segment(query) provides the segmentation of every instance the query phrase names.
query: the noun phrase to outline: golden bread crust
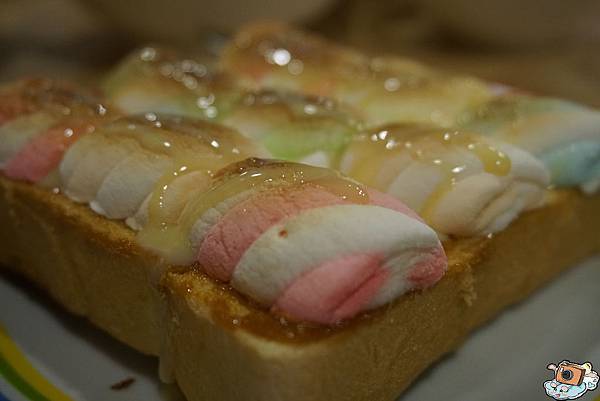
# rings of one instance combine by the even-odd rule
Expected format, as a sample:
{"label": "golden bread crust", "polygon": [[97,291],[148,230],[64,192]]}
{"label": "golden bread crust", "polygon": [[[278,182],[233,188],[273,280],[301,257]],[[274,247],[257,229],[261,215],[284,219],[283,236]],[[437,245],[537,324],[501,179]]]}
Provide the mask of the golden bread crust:
{"label": "golden bread crust", "polygon": [[160,356],[164,375],[175,379],[190,400],[324,400],[392,400],[430,364],[459,345],[469,332],[580,260],[600,250],[600,196],[585,197],[574,191],[554,192],[552,201],[545,207],[523,215],[504,231],[492,237],[449,241],[444,244],[450,263],[448,274],[437,284],[428,290],[407,294],[386,307],[360,316],[337,328],[318,328],[284,322],[255,306],[226,286],[206,277],[196,268],[174,268],[137,246],[134,233],[122,223],[108,220],[58,194],[30,185],[0,178],[0,265],[27,277],[72,312],[84,316],[111,335],[142,352]]}

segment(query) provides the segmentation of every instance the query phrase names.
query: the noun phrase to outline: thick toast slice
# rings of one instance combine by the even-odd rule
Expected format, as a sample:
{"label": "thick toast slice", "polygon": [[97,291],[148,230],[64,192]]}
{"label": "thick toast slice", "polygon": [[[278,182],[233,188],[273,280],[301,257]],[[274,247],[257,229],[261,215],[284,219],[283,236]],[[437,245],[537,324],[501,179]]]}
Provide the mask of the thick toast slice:
{"label": "thick toast slice", "polygon": [[425,291],[407,294],[386,307],[358,317],[337,328],[318,328],[286,322],[258,308],[229,288],[204,276],[197,267],[174,268],[137,246],[133,232],[122,223],[108,220],[58,194],[0,177],[0,264],[30,279],[73,313],[83,315],[111,335],[142,352],[160,356],[163,377],[176,380],[189,400],[299,401],[304,400],[393,400],[431,363],[460,344],[469,332],[580,260],[600,250],[600,196],[585,197],[574,191],[553,192],[551,201],[543,208],[523,215],[504,231],[492,237],[450,241],[444,243],[450,262],[449,272],[437,285]]}

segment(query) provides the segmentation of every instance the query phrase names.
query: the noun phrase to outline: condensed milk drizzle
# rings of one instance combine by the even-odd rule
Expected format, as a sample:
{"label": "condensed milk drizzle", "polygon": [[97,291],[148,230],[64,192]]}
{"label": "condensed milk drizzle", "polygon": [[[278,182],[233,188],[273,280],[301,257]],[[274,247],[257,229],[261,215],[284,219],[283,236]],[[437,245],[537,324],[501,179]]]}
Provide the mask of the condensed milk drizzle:
{"label": "condensed milk drizzle", "polygon": [[[252,155],[254,147],[233,131],[207,123],[198,121],[191,122],[177,117],[159,116],[154,113],[146,113],[146,115],[122,118],[105,127],[100,133],[108,141],[128,141],[148,152],[169,161],[170,168],[157,182],[150,196],[148,204],[148,222],[138,234],[138,239],[141,244],[152,248],[167,249],[171,246],[182,246],[175,243],[170,243],[168,236],[162,233],[166,228],[176,223],[168,212],[165,202],[166,196],[174,181],[193,172],[205,178],[208,183],[214,172],[227,165]],[[201,183],[201,179],[193,183]],[[192,191],[198,188],[191,188]]]}
{"label": "condensed milk drizzle", "polygon": [[512,168],[512,162],[506,154],[472,134],[458,131],[444,130],[424,126],[395,124],[388,126],[371,133],[367,133],[358,137],[353,148],[355,153],[350,175],[358,180],[367,184],[376,186],[376,177],[387,161],[404,153],[409,155],[412,160],[435,166],[442,176],[442,180],[419,212],[427,220],[439,202],[447,192],[451,190],[461,175],[466,174],[469,167],[448,158],[452,148],[468,151],[476,156],[480,162],[485,172],[498,176],[505,176],[509,174]]}
{"label": "condensed milk drizzle", "polygon": [[[360,185],[349,179],[343,177],[333,170],[293,163],[265,160],[252,158],[236,164],[219,176],[214,177],[212,186],[188,202],[179,217],[177,222],[160,222],[155,219],[149,224],[150,230],[145,229],[140,233],[145,242],[151,242],[153,246],[166,255],[172,260],[190,263],[194,259],[193,248],[188,237],[195,223],[210,209],[228,199],[248,191],[261,189],[272,186],[301,185],[308,183],[319,186],[351,203],[365,204],[369,202],[369,198],[364,188]],[[155,201],[160,203],[160,194]]]}

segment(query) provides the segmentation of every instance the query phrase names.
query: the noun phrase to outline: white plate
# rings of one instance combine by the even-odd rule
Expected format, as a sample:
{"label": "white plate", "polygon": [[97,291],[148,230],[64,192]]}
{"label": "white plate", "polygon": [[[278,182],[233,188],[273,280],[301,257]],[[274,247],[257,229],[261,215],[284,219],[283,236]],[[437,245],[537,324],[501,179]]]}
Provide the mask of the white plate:
{"label": "white plate", "polygon": [[[523,303],[507,311],[492,323],[477,331],[462,348],[427,371],[399,401],[433,401],[437,400],[462,401],[549,400],[542,387],[543,382],[552,376],[546,365],[567,359],[576,362],[592,361],[597,372],[600,364],[600,257],[596,257],[567,273]],[[0,279],[0,323],[4,329],[0,334],[0,401],[136,401],[182,401],[183,397],[174,386],[162,385],[157,378],[157,360],[143,356],[110,338],[81,319],[70,316],[29,287],[4,279]],[[128,378],[136,380],[125,389],[113,390],[112,385]],[[600,390],[585,395],[583,399],[600,401]]]}

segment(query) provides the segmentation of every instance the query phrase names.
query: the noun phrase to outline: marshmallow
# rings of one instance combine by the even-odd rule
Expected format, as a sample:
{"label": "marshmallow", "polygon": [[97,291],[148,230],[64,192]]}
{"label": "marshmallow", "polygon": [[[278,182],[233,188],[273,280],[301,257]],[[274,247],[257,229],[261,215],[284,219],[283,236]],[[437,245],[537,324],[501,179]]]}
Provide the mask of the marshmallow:
{"label": "marshmallow", "polygon": [[[174,200],[186,190],[196,191],[203,188],[189,188],[207,181],[213,172],[228,163],[252,155],[265,153],[260,147],[255,146],[233,131],[207,123],[188,122],[176,117],[158,116],[152,112],[142,116],[122,118],[100,127],[93,135],[85,136],[68,150],[60,165],[60,177],[66,195],[77,202],[89,203],[93,210],[111,219],[126,219],[129,225],[139,229],[147,223],[151,202],[160,202],[161,213],[176,214],[184,206],[186,197]],[[153,200],[152,196],[158,183],[169,188],[165,193],[166,199]],[[195,178],[189,182],[189,177]]]}
{"label": "marshmallow", "polygon": [[[329,188],[308,179],[290,186],[272,181],[264,190],[253,186],[251,190],[243,190],[233,198],[219,197],[222,201],[200,214],[189,235],[190,243],[197,243],[197,261],[208,275],[222,281],[230,282],[232,286],[255,301],[297,320],[304,320],[326,324],[332,324],[391,301],[405,292],[428,287],[439,280],[447,267],[446,258],[435,232],[428,227],[409,209],[396,199],[373,190],[367,190],[368,202],[357,204]],[[249,170],[254,175],[265,169],[278,167],[268,165]],[[219,192],[219,185],[227,185],[228,180],[235,179],[235,173],[215,187],[214,191]],[[312,175],[320,170],[311,166]],[[340,177],[329,179],[343,181],[348,179]],[[290,163],[280,163],[285,169]]]}
{"label": "marshmallow", "polygon": [[491,98],[494,93],[488,84],[474,78],[449,76],[407,59],[392,57],[372,59],[356,51],[340,46],[321,38],[280,23],[258,23],[243,27],[222,54],[221,61],[222,68],[236,76],[244,86],[255,89],[260,88],[294,91],[306,94],[330,97],[352,106],[368,124],[374,126],[401,121],[453,126],[457,117],[466,110]]}
{"label": "marshmallow", "polygon": [[539,98],[509,93],[498,97],[464,115],[460,121],[462,126],[523,148],[543,161],[551,174],[552,184],[561,187],[579,186],[588,192],[596,192],[600,178],[600,112],[566,101],[548,98]]}
{"label": "marshmallow", "polygon": [[330,99],[276,91],[249,91],[239,86],[231,76],[209,70],[205,63],[187,58],[179,57],[173,52],[165,49],[152,48],[153,58],[143,57],[150,49],[146,48],[127,57],[109,77],[106,84],[107,92],[112,101],[128,113],[150,112],[171,113],[218,122],[235,129],[244,135],[261,143],[273,157],[295,161],[325,156],[324,165],[337,156],[350,137],[355,133],[358,122],[349,110],[345,110]]}
{"label": "marshmallow", "polygon": [[508,144],[473,134],[443,129],[405,125],[391,125],[357,137],[349,147],[341,161],[340,170],[359,180],[396,197],[423,216],[426,222],[442,234],[460,236],[484,235],[502,230],[522,212],[540,206],[544,198],[549,179],[547,170],[541,162],[527,152]]}
{"label": "marshmallow", "polygon": [[[42,184],[43,180],[54,172],[61,160],[65,151],[83,135],[94,131],[96,125],[105,122],[112,116],[96,97],[82,91],[77,91],[66,84],[49,80],[22,80],[0,91],[0,120],[4,122],[0,126],[0,166],[8,177]],[[10,113],[5,111],[10,108]]]}

